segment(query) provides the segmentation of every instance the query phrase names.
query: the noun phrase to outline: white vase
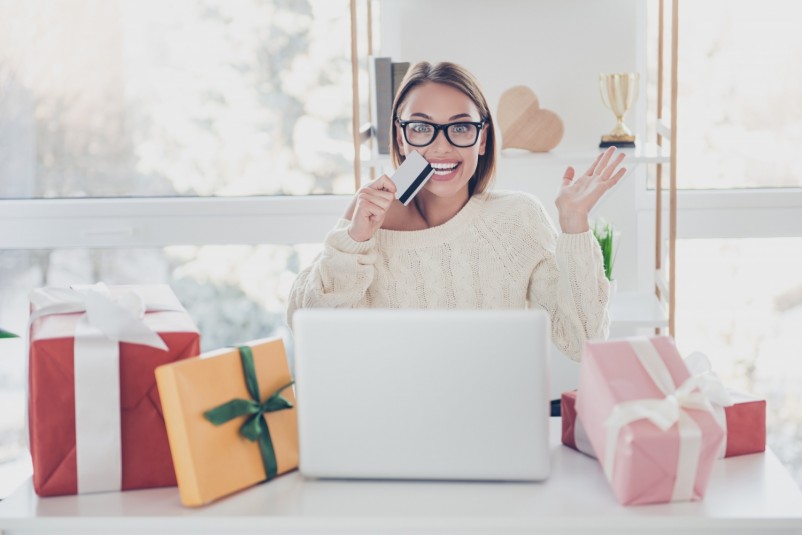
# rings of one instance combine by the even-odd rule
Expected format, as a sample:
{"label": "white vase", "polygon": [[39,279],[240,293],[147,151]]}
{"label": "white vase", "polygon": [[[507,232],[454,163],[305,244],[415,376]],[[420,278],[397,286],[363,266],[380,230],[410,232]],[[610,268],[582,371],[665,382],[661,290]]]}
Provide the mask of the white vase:
{"label": "white vase", "polygon": [[617,291],[617,279],[609,280],[608,304],[612,302],[614,299],[616,295]]}

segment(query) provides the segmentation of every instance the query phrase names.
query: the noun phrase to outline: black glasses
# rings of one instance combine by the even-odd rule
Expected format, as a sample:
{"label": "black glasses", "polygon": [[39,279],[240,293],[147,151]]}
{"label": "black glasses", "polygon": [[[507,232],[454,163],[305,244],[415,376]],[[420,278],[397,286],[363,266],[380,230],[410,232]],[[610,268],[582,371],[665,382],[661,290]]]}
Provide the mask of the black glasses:
{"label": "black glasses", "polygon": [[441,129],[449,143],[456,147],[465,148],[475,145],[485,122],[457,122],[445,124],[437,124],[419,120],[403,121],[395,117],[403,131],[405,140],[410,146],[423,147],[432,143]]}

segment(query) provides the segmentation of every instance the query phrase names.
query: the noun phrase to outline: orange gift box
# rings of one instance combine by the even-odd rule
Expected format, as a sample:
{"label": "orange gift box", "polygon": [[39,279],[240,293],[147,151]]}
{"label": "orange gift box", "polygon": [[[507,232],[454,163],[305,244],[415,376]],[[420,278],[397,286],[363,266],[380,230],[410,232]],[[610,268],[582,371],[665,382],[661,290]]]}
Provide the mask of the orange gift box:
{"label": "orange gift box", "polygon": [[[42,497],[91,492],[174,486],[176,481],[153,370],[158,366],[198,355],[200,351],[200,338],[196,327],[168,285],[111,286],[97,285],[86,289],[46,288],[34,290],[31,295],[31,322],[29,352],[29,437],[33,468],[33,482],[36,493]],[[108,375],[97,369],[98,377],[88,377],[79,370],[88,367],[96,370],[97,362],[83,363],[81,353],[87,343],[100,349],[100,360],[107,362],[113,361],[118,373]],[[94,313],[99,323],[122,319],[124,325],[114,325],[123,335],[119,342],[107,337],[100,331],[87,333],[86,328],[79,330],[79,325]],[[80,409],[88,391],[106,390],[113,383],[113,391],[118,390],[115,403],[96,403],[91,410]],[[125,332],[132,324],[135,330],[143,329],[164,345],[162,349],[126,340]],[[108,448],[97,443],[97,435],[119,436],[119,441],[112,441],[118,459],[108,467]],[[108,425],[92,429],[94,418],[101,413],[117,413],[114,429]],[[107,473],[115,483],[105,487],[87,480],[87,469],[90,479],[99,472]],[[138,301],[140,317],[129,313],[120,303]],[[78,415],[91,423],[81,424]],[[86,459],[83,469],[79,460]],[[88,439],[82,436],[89,429]]]}
{"label": "orange gift box", "polygon": [[[298,467],[298,435],[294,393],[290,385],[292,380],[282,339],[273,338],[250,342],[241,348],[230,348],[203,354],[199,357],[156,368],[156,376],[182,503],[187,506],[203,505]],[[231,407],[253,407],[248,414],[236,415],[223,423],[210,421],[209,412],[224,410]],[[252,378],[258,385],[248,382],[246,355],[254,367]],[[272,469],[262,447],[264,440],[272,451]],[[276,399],[283,403],[279,408],[264,408]],[[260,435],[246,436],[248,431],[258,429]],[[250,393],[258,390],[258,401]]]}

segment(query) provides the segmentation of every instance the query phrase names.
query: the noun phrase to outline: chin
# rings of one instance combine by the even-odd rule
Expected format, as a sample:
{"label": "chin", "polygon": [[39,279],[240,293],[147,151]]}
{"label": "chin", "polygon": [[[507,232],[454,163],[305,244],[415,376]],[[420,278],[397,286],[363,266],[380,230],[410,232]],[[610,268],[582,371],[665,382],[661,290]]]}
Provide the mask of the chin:
{"label": "chin", "polygon": [[423,189],[433,195],[442,198],[448,198],[458,196],[469,191],[468,183],[458,183],[452,180],[441,182],[436,182],[434,183],[430,180]]}

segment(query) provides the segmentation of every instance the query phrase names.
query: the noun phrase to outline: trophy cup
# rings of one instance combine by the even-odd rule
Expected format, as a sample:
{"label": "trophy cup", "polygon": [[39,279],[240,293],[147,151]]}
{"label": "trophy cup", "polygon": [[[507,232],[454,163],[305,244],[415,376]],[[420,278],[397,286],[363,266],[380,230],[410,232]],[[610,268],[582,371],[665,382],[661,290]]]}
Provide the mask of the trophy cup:
{"label": "trophy cup", "polygon": [[599,146],[603,148],[614,146],[621,148],[630,148],[635,147],[635,137],[624,123],[624,118],[627,112],[633,105],[638,95],[639,83],[639,73],[619,73],[617,74],[600,74],[599,79],[601,96],[605,106],[611,110],[616,117],[617,123],[615,127],[609,134],[603,135]]}

